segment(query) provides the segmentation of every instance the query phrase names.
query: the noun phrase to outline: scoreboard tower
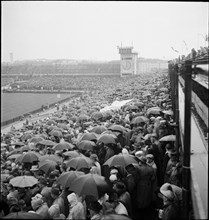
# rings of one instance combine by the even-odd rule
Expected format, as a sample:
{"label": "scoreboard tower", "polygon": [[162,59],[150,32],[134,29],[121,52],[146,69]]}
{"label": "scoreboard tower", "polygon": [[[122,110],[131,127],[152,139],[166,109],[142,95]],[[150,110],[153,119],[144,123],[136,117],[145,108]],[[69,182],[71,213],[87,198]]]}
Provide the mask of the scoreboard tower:
{"label": "scoreboard tower", "polygon": [[134,52],[132,52],[133,48],[133,47],[118,47],[120,56],[120,75],[121,77],[128,76],[132,76],[137,74],[138,58],[138,53]]}

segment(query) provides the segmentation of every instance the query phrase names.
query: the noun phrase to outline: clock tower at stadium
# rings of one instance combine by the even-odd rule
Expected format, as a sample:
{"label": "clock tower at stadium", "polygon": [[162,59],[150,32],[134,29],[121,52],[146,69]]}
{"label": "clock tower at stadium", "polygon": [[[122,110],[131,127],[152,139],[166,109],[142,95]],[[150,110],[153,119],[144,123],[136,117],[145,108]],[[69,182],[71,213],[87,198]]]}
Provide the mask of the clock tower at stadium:
{"label": "clock tower at stadium", "polygon": [[118,47],[120,56],[120,75],[121,77],[128,76],[132,76],[137,74],[138,58],[138,53],[132,51],[133,49],[133,47]]}

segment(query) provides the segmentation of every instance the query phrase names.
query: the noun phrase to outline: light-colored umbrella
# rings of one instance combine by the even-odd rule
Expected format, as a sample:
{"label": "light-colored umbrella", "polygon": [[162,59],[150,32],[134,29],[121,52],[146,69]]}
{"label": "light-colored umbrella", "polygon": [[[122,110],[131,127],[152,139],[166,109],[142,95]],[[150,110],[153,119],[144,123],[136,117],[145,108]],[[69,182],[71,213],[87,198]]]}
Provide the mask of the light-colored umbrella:
{"label": "light-colored umbrella", "polygon": [[56,144],[58,145],[53,146],[53,149],[56,150],[73,149],[74,147],[75,146],[70,143],[64,141],[64,142]]}
{"label": "light-colored umbrella", "polygon": [[16,187],[24,188],[27,187],[31,187],[38,183],[38,181],[35,177],[31,176],[19,176],[12,178],[9,183],[13,186]]}
{"label": "light-colored umbrella", "polygon": [[174,141],[172,142],[176,141],[176,135],[168,135],[166,136],[165,136],[158,140],[162,142],[169,141]]}

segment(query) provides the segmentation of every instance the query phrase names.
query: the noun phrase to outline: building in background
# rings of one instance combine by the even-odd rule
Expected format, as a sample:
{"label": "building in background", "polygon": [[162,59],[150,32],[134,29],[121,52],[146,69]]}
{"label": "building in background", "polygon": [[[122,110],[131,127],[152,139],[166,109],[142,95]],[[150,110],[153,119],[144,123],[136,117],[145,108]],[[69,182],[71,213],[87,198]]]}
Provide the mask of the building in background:
{"label": "building in background", "polygon": [[122,47],[118,47],[120,56],[120,75],[121,77],[128,76],[132,76],[137,74],[138,70],[138,54],[137,52],[133,52],[133,47],[124,47],[120,46]]}

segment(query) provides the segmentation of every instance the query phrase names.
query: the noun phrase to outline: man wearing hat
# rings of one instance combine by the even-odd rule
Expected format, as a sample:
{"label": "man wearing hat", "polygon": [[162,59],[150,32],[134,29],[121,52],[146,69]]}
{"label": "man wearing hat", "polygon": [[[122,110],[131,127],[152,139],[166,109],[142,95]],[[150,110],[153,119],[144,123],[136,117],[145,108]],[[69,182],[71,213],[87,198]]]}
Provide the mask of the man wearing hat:
{"label": "man wearing hat", "polygon": [[[159,210],[159,217],[166,220],[167,219],[181,219],[182,214],[181,210],[181,206],[182,200],[181,201],[182,195],[182,190],[181,188],[171,184],[166,183],[161,186],[160,190],[161,196],[162,194],[163,201],[164,207],[163,205],[163,210]],[[159,196],[161,197],[160,194]]]}
{"label": "man wearing hat", "polygon": [[147,165],[147,160],[145,156],[140,156],[139,158],[138,156],[139,162],[138,174],[137,189],[136,202],[138,211],[137,213],[139,214],[138,218],[140,217],[140,213],[144,212],[146,209],[150,207],[151,203],[153,200],[153,194],[154,194],[153,190],[153,186],[155,178],[155,175],[154,170],[151,166]]}

